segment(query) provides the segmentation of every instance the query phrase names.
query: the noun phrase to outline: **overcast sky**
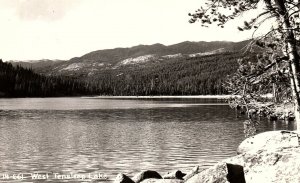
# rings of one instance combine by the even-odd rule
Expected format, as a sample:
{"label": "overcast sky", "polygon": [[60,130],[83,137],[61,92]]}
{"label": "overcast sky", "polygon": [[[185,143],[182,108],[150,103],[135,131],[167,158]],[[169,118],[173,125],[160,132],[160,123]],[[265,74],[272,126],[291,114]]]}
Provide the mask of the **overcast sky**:
{"label": "overcast sky", "polygon": [[237,22],[231,22],[223,29],[214,27],[208,28],[201,27],[199,23],[193,24],[188,23],[189,18],[187,13],[192,12],[200,7],[204,0],[91,0],[0,0],[0,23],[1,27],[0,42],[0,57],[4,60],[56,59],[69,59],[73,57],[82,55],[95,50],[119,47],[129,47],[141,44],[149,45],[147,44],[161,43],[167,45],[178,43],[184,41],[213,41],[217,40],[238,41],[244,40],[251,37],[251,32],[241,32],[236,29],[237,25],[241,20]]}

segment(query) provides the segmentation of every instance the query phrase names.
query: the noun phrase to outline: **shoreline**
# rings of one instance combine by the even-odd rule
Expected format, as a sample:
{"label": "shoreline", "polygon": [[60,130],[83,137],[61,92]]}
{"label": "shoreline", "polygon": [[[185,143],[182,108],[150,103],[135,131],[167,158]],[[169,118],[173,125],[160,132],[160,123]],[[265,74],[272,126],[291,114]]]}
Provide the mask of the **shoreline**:
{"label": "shoreline", "polygon": [[91,98],[108,99],[118,98],[121,99],[140,99],[138,98],[145,99],[165,99],[163,98],[170,99],[205,99],[227,99],[231,97],[231,95],[193,95],[175,96],[169,96],[165,95],[167,96],[103,96],[81,97],[79,98]]}
{"label": "shoreline", "polygon": [[107,99],[137,99],[141,98],[142,99],[161,99],[165,98],[170,99],[174,98],[175,99],[216,99],[227,99],[233,96],[229,95],[180,95],[174,96],[170,95],[152,96],[118,96],[102,95],[104,96],[99,95],[95,95],[93,96],[63,96],[45,97],[0,97],[0,99],[7,99],[24,98],[28,99],[41,98],[87,98],[94,99],[92,98]]}

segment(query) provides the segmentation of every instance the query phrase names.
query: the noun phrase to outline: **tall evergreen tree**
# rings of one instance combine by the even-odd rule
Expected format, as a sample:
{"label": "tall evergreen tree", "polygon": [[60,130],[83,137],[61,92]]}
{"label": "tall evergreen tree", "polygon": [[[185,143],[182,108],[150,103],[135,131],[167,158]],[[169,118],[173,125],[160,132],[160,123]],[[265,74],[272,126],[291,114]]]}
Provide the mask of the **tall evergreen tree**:
{"label": "tall evergreen tree", "polygon": [[[275,78],[282,78],[282,74],[286,76],[290,79],[290,83],[289,87],[291,88],[295,110],[294,111],[298,131],[300,131],[300,65],[299,54],[297,51],[297,44],[299,44],[300,29],[299,28],[299,22],[300,2],[297,0],[206,0],[206,7],[202,7],[194,13],[188,15],[192,16],[189,22],[193,23],[199,20],[203,27],[215,23],[222,28],[229,20],[234,19],[242,15],[245,11],[257,10],[259,6],[263,7],[263,12],[255,13],[253,19],[244,22],[244,26],[238,27],[239,31],[252,30],[256,31],[265,22],[271,21],[277,24],[271,28],[269,32],[262,36],[254,37],[254,41],[260,46],[264,48],[265,55],[264,59],[265,63],[258,62],[255,64],[248,64],[248,70],[245,70],[246,64],[243,66],[245,71],[242,78],[236,78],[238,82],[234,82],[238,92],[242,96],[241,100],[244,104],[251,103],[255,95],[260,95],[259,90],[263,88],[266,81],[263,76],[272,76]],[[278,71],[277,73],[272,72],[272,68]],[[252,86],[252,84],[257,84],[261,83],[257,86]],[[288,75],[283,71],[288,70]],[[280,64],[280,67],[275,68]]]}

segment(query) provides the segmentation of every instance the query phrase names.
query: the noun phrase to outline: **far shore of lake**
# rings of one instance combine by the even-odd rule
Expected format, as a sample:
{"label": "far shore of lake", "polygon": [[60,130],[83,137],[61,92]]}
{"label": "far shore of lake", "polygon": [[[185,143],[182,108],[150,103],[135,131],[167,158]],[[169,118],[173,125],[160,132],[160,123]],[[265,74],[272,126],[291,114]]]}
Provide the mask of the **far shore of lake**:
{"label": "far shore of lake", "polygon": [[188,95],[184,96],[102,96],[84,97],[81,98],[99,98],[108,99],[112,98],[129,99],[135,99],[139,98],[152,99],[171,98],[169,99],[176,98],[182,98],[199,99],[197,98],[204,99],[227,99],[231,97],[231,95]]}

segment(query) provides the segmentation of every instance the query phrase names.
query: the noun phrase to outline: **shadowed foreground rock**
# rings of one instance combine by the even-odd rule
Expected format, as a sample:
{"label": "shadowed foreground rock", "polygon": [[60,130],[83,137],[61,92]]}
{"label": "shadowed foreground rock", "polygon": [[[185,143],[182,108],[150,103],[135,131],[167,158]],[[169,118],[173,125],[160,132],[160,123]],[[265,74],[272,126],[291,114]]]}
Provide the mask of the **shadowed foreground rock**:
{"label": "shadowed foreground rock", "polygon": [[119,173],[114,181],[114,183],[134,183],[134,181],[129,178],[129,177],[125,175],[120,173],[120,175]]}
{"label": "shadowed foreground rock", "polygon": [[157,179],[162,179],[161,175],[155,171],[147,170],[148,171],[143,171],[134,176],[132,179],[135,183],[138,183],[146,179],[152,178]]}
{"label": "shadowed foreground rock", "polygon": [[163,179],[181,179],[181,181],[186,174],[181,172],[180,170],[178,170],[171,172],[166,174],[166,175],[163,176]]}
{"label": "shadowed foreground rock", "polygon": [[228,183],[226,176],[228,175],[227,167],[226,163],[220,163],[216,165],[195,175],[186,181],[186,183],[211,183],[215,182],[220,183]]}
{"label": "shadowed foreground rock", "polygon": [[226,163],[228,172],[227,176],[226,176],[228,181],[231,183],[245,183],[244,170],[242,166],[238,165],[237,165]]}
{"label": "shadowed foreground rock", "polygon": [[239,165],[235,165],[223,162],[221,162],[212,167],[197,174],[192,177],[185,182],[188,183],[245,183],[245,181],[243,167]]}

